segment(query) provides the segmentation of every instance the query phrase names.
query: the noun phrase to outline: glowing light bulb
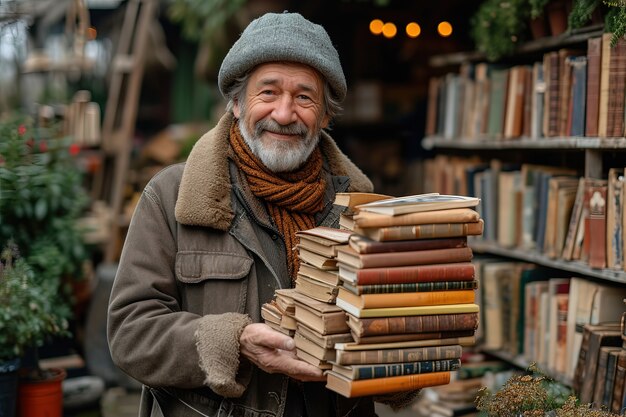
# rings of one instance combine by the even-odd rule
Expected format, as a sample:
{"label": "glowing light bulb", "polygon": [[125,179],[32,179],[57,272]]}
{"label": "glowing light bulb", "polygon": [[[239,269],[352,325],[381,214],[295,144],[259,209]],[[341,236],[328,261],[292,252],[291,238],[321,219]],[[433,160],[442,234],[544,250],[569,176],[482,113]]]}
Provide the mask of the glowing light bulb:
{"label": "glowing light bulb", "polygon": [[383,26],[382,31],[383,35],[387,38],[393,38],[397,33],[397,28],[395,24],[391,23],[385,23]]}
{"label": "glowing light bulb", "polygon": [[412,38],[415,38],[419,36],[421,32],[421,28],[418,24],[414,22],[410,22],[410,23],[406,25],[406,35]]}
{"label": "glowing light bulb", "polygon": [[443,21],[439,23],[437,28],[439,35],[443,37],[447,37],[451,35],[453,30],[452,26],[449,22],[445,21]]}
{"label": "glowing light bulb", "polygon": [[382,33],[383,29],[383,24],[382,20],[378,19],[374,19],[370,22],[369,27],[369,29],[371,33],[375,35],[379,35]]}

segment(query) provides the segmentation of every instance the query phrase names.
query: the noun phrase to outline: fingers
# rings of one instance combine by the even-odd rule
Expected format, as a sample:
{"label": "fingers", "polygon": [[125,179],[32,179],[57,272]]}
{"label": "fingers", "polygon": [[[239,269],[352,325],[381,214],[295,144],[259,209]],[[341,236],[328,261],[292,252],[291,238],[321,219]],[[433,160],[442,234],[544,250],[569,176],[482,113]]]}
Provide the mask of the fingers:
{"label": "fingers", "polygon": [[240,340],[241,345],[246,344],[266,347],[267,348],[287,350],[295,350],[295,344],[292,338],[274,330],[265,324],[261,323],[254,323],[245,327],[241,335]]}
{"label": "fingers", "polygon": [[269,373],[281,373],[302,381],[321,381],[325,380],[322,371],[318,368],[308,363],[297,358],[293,339],[272,329],[267,325],[260,323],[255,323],[245,327],[240,338],[240,353],[260,368]]}

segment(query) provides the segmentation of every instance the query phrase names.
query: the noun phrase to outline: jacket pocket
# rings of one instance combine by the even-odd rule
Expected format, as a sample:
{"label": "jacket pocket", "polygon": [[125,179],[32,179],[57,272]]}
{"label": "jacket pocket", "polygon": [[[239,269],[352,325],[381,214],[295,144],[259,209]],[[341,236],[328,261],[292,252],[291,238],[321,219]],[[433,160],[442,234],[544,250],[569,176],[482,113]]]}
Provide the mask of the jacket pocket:
{"label": "jacket pocket", "polygon": [[176,274],[179,281],[192,284],[201,282],[205,280],[214,279],[227,280],[232,279],[237,280],[245,277],[249,274],[253,261],[250,257],[236,254],[219,252],[193,251],[186,251],[177,253],[176,260]]}
{"label": "jacket pocket", "polygon": [[209,314],[220,314],[228,312],[244,313],[246,309],[246,302],[250,275],[253,262],[252,258],[239,254],[219,252],[195,251],[182,251],[177,254],[175,268],[177,280],[181,283],[181,292],[183,309],[204,315]]}

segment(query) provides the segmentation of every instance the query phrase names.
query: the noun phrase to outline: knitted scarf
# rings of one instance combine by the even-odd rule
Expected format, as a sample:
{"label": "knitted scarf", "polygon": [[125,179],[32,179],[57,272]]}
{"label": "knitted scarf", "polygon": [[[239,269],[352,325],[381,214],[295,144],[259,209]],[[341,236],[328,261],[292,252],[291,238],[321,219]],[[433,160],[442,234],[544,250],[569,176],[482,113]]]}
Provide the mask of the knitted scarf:
{"label": "knitted scarf", "polygon": [[239,169],[244,173],[252,193],[266,203],[270,215],[284,239],[287,250],[287,258],[289,274],[294,283],[300,263],[295,249],[296,243],[295,232],[315,227],[314,214],[322,210],[326,185],[326,181],[322,177],[322,157],[320,149],[316,147],[304,165],[296,171],[281,173],[273,173],[252,153],[242,137],[236,119],[231,126],[230,135],[230,142],[235,154],[234,160]]}

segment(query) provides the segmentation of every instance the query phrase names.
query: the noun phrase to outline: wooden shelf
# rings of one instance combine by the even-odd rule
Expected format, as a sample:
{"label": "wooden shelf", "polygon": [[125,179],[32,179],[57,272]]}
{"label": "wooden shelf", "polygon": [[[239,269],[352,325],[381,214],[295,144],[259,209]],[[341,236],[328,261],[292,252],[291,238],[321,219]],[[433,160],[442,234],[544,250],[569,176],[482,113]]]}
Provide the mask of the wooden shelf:
{"label": "wooden shelf", "polygon": [[[556,36],[552,36],[534,40],[521,44],[514,53],[514,55],[533,53],[549,50],[565,46],[578,44],[585,42],[588,38],[602,35],[603,31],[603,24],[599,24],[578,29]],[[487,59],[484,53],[473,51],[469,52],[462,52],[432,56],[429,60],[429,66],[437,68],[459,65],[465,62],[478,61],[486,61]]]}
{"label": "wooden shelf", "polygon": [[626,149],[626,138],[622,137],[616,138],[580,137],[562,137],[534,138],[524,137],[512,139],[499,139],[486,137],[477,139],[461,138],[450,139],[439,136],[427,136],[422,141],[422,146],[426,149],[442,148],[453,149],[524,149],[577,149],[581,150],[592,149]]}
{"label": "wooden shelf", "polygon": [[622,284],[626,284],[626,272],[607,269],[594,269],[590,267],[585,263],[577,261],[566,261],[549,258],[542,254],[532,251],[513,248],[504,248],[496,243],[476,240],[470,243],[472,248],[475,252],[493,254],[530,262],[549,267],[610,281]]}

